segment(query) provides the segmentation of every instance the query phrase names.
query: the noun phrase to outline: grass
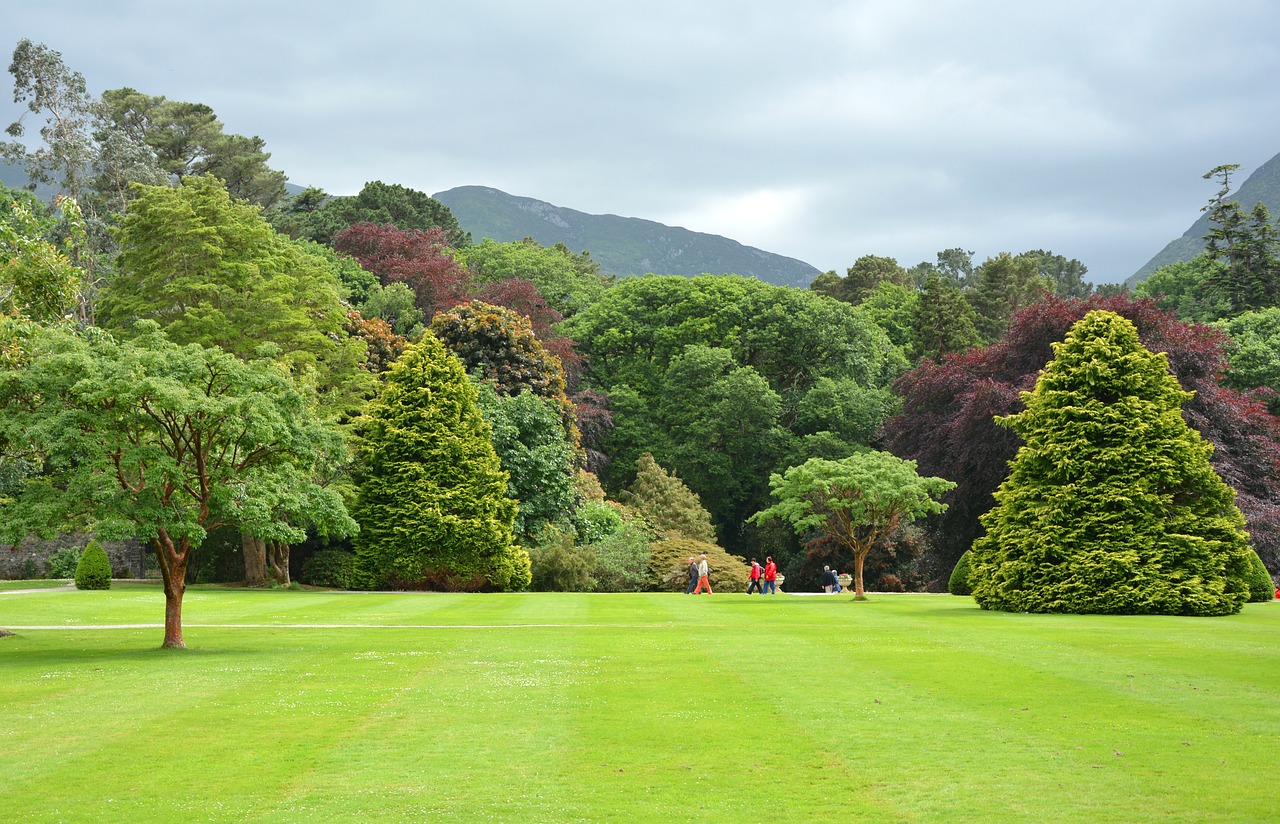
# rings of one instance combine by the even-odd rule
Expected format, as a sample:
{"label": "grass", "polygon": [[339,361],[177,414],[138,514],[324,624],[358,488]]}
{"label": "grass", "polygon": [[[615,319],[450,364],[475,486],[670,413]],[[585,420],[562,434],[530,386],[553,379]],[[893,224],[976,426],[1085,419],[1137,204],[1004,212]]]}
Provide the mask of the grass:
{"label": "grass", "polygon": [[855,604],[845,597],[528,594],[494,595],[372,594],[191,588],[185,601],[187,651],[160,651],[163,598],[155,586],[118,585],[105,592],[46,592],[0,596],[0,627],[19,628],[17,637],[0,639],[0,809],[13,821],[210,821],[405,820],[606,821],[1259,821],[1275,815],[1271,783],[1280,731],[1280,604],[1255,604],[1228,618],[1037,616],[982,612],[966,597],[897,595]]}
{"label": "grass", "polygon": [[31,579],[29,580],[0,580],[0,592],[12,590],[43,589],[73,585],[73,579]]}

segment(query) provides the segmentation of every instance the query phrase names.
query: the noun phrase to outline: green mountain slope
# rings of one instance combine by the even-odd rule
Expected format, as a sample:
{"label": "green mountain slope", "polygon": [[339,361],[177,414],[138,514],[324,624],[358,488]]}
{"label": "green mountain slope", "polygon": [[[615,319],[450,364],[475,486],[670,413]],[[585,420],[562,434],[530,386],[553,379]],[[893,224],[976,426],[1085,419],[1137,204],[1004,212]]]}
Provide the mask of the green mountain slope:
{"label": "green mountain slope", "polygon": [[735,273],[779,285],[806,287],[819,271],[805,262],[749,247],[720,236],[695,232],[642,219],[589,214],[479,186],[462,186],[432,195],[447,206],[476,241],[486,237],[504,243],[531,237],[546,246],[561,242],[575,252],[587,250],[606,273],[622,276],[648,273],[686,275]]}
{"label": "green mountain slope", "polygon": [[[1141,281],[1158,269],[1169,264],[1192,259],[1204,249],[1204,237],[1208,232],[1210,223],[1208,213],[1202,213],[1197,221],[1180,237],[1172,241],[1125,282],[1130,287]],[[1274,216],[1280,213],[1280,153],[1253,172],[1229,199],[1238,201],[1245,210],[1250,211],[1258,201],[1264,203]]]}

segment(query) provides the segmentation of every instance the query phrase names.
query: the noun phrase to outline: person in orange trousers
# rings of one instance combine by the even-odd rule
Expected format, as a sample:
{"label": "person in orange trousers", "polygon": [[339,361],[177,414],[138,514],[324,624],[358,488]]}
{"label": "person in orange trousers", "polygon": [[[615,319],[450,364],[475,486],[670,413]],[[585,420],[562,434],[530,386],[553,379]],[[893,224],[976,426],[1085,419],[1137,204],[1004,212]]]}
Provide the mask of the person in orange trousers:
{"label": "person in orange trousers", "polygon": [[698,564],[699,576],[697,587],[693,594],[700,594],[704,586],[708,594],[714,594],[709,581],[709,568],[705,553],[702,553]]}

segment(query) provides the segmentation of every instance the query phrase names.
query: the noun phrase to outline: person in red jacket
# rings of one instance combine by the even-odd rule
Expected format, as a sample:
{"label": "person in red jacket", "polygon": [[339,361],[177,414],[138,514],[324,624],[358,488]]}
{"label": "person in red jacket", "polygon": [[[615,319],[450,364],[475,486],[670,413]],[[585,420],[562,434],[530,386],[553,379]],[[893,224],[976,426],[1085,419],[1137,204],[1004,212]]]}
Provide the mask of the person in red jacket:
{"label": "person in red jacket", "polygon": [[777,594],[776,586],[777,568],[771,557],[767,556],[763,573],[764,583],[764,588],[761,594]]}
{"label": "person in red jacket", "polygon": [[763,593],[763,589],[761,583],[762,569],[757,560],[753,558],[751,561],[751,567],[747,594],[750,595],[753,591]]}

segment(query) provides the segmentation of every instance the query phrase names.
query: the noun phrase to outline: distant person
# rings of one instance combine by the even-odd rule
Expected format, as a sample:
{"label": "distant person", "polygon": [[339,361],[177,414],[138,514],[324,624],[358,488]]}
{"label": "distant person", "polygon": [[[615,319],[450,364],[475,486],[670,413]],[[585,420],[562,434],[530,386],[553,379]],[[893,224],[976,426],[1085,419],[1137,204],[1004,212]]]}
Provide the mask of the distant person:
{"label": "distant person", "polygon": [[821,578],[822,587],[825,594],[831,594],[833,590],[833,586],[837,583],[833,573],[829,565],[824,565],[824,569]]}
{"label": "distant person", "polygon": [[699,561],[697,565],[698,579],[694,594],[701,594],[702,589],[705,587],[707,594],[713,594],[711,586],[709,582],[709,567],[705,553],[702,553]]}
{"label": "distant person", "polygon": [[843,588],[840,583],[838,570],[832,570],[833,585],[833,593],[837,594],[843,591]]}
{"label": "distant person", "polygon": [[751,568],[747,593],[749,596],[754,591],[763,594],[763,589],[761,585],[761,579],[763,571],[757,560],[753,558],[751,561]]}
{"label": "distant person", "polygon": [[699,569],[695,558],[690,557],[688,571],[689,581],[684,594],[692,594],[698,583],[699,575]]}
{"label": "distant person", "polygon": [[777,568],[771,556],[767,556],[763,574],[764,582],[764,590],[762,594],[776,594],[777,590],[776,586]]}

